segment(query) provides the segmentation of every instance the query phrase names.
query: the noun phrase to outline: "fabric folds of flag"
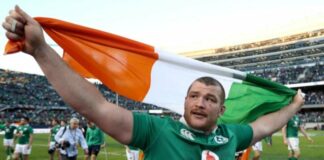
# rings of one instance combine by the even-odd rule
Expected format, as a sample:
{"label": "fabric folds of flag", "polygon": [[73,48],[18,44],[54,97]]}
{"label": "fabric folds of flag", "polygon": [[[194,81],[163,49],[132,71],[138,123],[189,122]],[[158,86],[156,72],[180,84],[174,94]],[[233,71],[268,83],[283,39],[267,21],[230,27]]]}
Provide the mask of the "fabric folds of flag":
{"label": "fabric folds of flag", "polygon": [[[59,20],[47,18],[35,18],[41,25],[45,31],[64,51],[63,59],[77,72],[81,75],[88,78],[95,78],[100,80],[108,87],[123,96],[140,102],[151,103],[169,109],[183,115],[184,107],[184,101],[188,87],[197,78],[203,76],[210,76],[215,78],[221,82],[225,89],[226,95],[226,111],[219,121],[219,123],[248,123],[260,116],[280,109],[289,103],[295,91],[284,86],[264,79],[235,70],[205,63],[165,52],[157,49],[152,46],[116,35]],[[23,42],[12,42],[8,41],[5,53],[11,53],[18,52],[21,48]]]}

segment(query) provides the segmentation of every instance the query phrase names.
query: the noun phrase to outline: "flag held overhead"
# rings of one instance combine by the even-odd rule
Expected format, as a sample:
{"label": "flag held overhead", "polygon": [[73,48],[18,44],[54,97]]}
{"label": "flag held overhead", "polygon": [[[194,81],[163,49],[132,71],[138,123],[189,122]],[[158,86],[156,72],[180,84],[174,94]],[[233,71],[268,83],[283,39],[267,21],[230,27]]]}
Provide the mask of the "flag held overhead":
{"label": "flag held overhead", "polygon": [[[226,94],[226,99],[225,103],[226,109],[225,113],[219,120],[220,123],[247,123],[252,121],[264,114],[275,111],[287,105],[295,94],[295,91],[276,83],[235,70],[205,63],[173,54],[158,50],[152,46],[113,34],[55,19],[45,18],[35,18],[41,25],[45,31],[64,51],[63,59],[77,72],[84,77],[91,78],[97,78],[110,88],[119,94],[131,99],[142,102],[154,104],[169,109],[183,115],[184,108],[183,105],[187,90],[190,84],[196,79],[202,76],[210,76],[221,82],[224,87]],[[6,53],[13,53],[21,50],[24,42],[12,42],[8,41],[6,48]]]}

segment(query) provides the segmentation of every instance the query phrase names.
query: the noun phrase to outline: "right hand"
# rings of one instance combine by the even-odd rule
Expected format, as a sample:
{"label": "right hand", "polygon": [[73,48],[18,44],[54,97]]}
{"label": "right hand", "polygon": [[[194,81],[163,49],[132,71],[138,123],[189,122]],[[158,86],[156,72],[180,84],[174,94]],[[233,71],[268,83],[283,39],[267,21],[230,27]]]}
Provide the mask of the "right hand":
{"label": "right hand", "polygon": [[[25,42],[22,51],[31,55],[34,56],[38,49],[45,46],[46,44],[42,30],[42,29],[39,23],[17,6],[15,6],[15,9],[10,11],[4,22],[2,24],[3,27],[6,31],[6,35],[9,40],[16,41],[20,41],[24,40]],[[15,20],[17,22],[16,25],[14,32],[11,27]]]}
{"label": "right hand", "polygon": [[286,138],[285,140],[284,138],[283,143],[286,145],[288,145]]}

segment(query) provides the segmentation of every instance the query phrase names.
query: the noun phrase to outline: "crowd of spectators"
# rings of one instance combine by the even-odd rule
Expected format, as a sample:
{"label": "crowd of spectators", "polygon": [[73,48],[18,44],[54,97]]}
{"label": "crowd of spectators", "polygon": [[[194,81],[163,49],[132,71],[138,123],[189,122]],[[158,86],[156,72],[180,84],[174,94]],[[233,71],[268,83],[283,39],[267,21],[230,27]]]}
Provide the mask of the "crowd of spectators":
{"label": "crowd of spectators", "polygon": [[270,69],[283,68],[287,68],[291,67],[300,66],[311,64],[315,64],[317,63],[322,64],[324,60],[324,55],[322,52],[320,56],[313,56],[299,57],[291,59],[279,59],[267,62],[268,61],[265,61],[257,63],[246,64],[242,65],[231,66],[227,67],[230,68],[247,72],[258,70]]}
{"label": "crowd of spectators", "polygon": [[[40,127],[48,126],[51,119],[56,118],[66,121],[72,117],[78,117],[82,119],[80,115],[65,104],[62,99],[52,87],[44,76],[23,73],[5,70],[0,69],[0,119],[10,119],[17,121],[24,116],[30,117],[32,119],[31,124],[39,128]],[[130,110],[137,112],[141,112],[154,109],[163,109],[154,105],[137,102],[118,95],[104,85],[97,83],[93,83],[97,87],[109,101]],[[170,113],[171,115],[176,116],[178,115]]]}
{"label": "crowd of spectators", "polygon": [[305,98],[305,104],[323,104],[324,100],[324,90],[318,89],[320,90],[313,91],[315,90],[305,91],[304,91],[306,95]]}
{"label": "crowd of spectators", "polygon": [[310,111],[306,112],[301,112],[297,115],[303,120],[303,123],[307,123],[312,122],[310,123],[324,122],[324,111]]}
{"label": "crowd of spectators", "polygon": [[324,63],[315,63],[317,64],[305,65],[295,66],[291,67],[266,69],[259,70],[247,72],[267,79],[268,79],[272,81],[278,82],[282,84],[292,84],[310,82],[323,81],[324,79]]}
{"label": "crowd of spectators", "polygon": [[207,54],[210,55],[214,54],[213,56],[209,56],[197,58],[197,60],[208,62],[217,61],[221,60],[237,58],[251,56],[276,52],[288,50],[294,50],[300,48],[307,48],[311,46],[316,46],[324,44],[324,29],[316,30],[316,31],[299,34],[285,37],[278,38],[262,41],[251,43],[220,48],[215,49],[213,53]]}
{"label": "crowd of spectators", "polygon": [[71,117],[75,117],[80,119],[80,120],[84,119],[78,113],[67,107],[63,108],[57,109],[50,107],[46,108],[37,106],[38,107],[32,107],[26,108],[25,106],[22,106],[18,107],[10,107],[9,109],[5,109],[0,112],[0,120],[9,119],[15,122],[19,122],[21,117],[28,117],[31,119],[30,124],[31,125],[36,128],[45,128],[51,125],[50,123],[53,118],[55,118],[67,122]]}
{"label": "crowd of spectators", "polygon": [[[211,63],[222,66],[234,68],[235,67],[242,67],[240,68],[247,70],[243,67],[248,66],[255,66],[259,64],[265,63],[269,64],[279,62],[281,62],[281,60],[285,60],[285,61],[289,60],[294,61],[294,60],[307,58],[320,57],[324,55],[323,53],[324,49],[324,44],[322,47],[318,48],[314,48],[304,49],[306,48],[296,50],[292,50],[280,52],[274,52],[266,54],[260,54],[252,56],[248,56],[237,58],[219,60],[212,62]],[[253,69],[257,69],[259,68],[255,68]]]}

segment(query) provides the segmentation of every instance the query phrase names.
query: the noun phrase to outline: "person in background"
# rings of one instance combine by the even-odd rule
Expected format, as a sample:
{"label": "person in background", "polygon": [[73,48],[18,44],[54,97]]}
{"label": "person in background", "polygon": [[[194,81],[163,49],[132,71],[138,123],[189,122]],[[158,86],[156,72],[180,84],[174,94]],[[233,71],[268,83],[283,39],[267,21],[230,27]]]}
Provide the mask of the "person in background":
{"label": "person in background", "polygon": [[14,131],[15,131],[17,127],[11,123],[12,122],[8,119],[6,119],[4,125],[0,125],[0,131],[4,131],[5,132],[4,135],[3,143],[5,150],[6,148],[6,152],[7,158],[5,159],[10,160],[12,158],[12,154],[14,150]]}
{"label": "person in background", "polygon": [[259,160],[261,156],[263,148],[262,147],[262,140],[261,140],[257,142],[252,146],[252,148],[254,152],[253,160]]}
{"label": "person in background", "polygon": [[98,153],[99,153],[101,148],[105,147],[104,134],[102,130],[96,126],[93,122],[89,121],[86,133],[86,141],[88,145],[88,151],[89,151],[86,159],[89,160],[96,160],[97,158]]}
{"label": "person in background", "polygon": [[54,154],[56,153],[58,157],[59,160],[61,159],[60,156],[59,150],[56,146],[55,136],[56,134],[59,130],[61,126],[59,125],[59,121],[56,119],[52,119],[51,123],[52,125],[52,127],[50,131],[48,142],[49,147],[48,152],[50,155],[50,160],[54,160]]}
{"label": "person in background", "polygon": [[55,141],[59,143],[61,158],[63,160],[75,160],[77,159],[78,151],[78,144],[80,144],[83,149],[85,154],[88,154],[88,146],[83,135],[81,130],[79,128],[79,120],[76,118],[71,118],[70,123],[68,126],[61,127],[60,129],[55,136]]}
{"label": "person in background", "polygon": [[140,149],[135,147],[125,145],[126,150],[126,154],[127,160],[139,160],[140,158]]}
{"label": "person in background", "polygon": [[294,115],[282,129],[283,141],[285,145],[288,145],[288,152],[289,150],[288,156],[288,160],[297,160],[300,156],[299,140],[298,135],[298,131],[300,130],[302,134],[306,137],[306,139],[312,143],[313,143],[313,141],[311,137],[307,134],[304,128],[301,124],[301,122],[300,118],[296,115]]}
{"label": "person in background", "polygon": [[22,119],[21,117],[20,125],[17,129],[16,135],[15,135],[17,138],[17,143],[15,149],[13,158],[16,160],[18,160],[21,154],[24,160],[28,160],[31,153],[32,148],[33,136],[33,129],[29,124],[29,118],[27,117],[23,117]]}

